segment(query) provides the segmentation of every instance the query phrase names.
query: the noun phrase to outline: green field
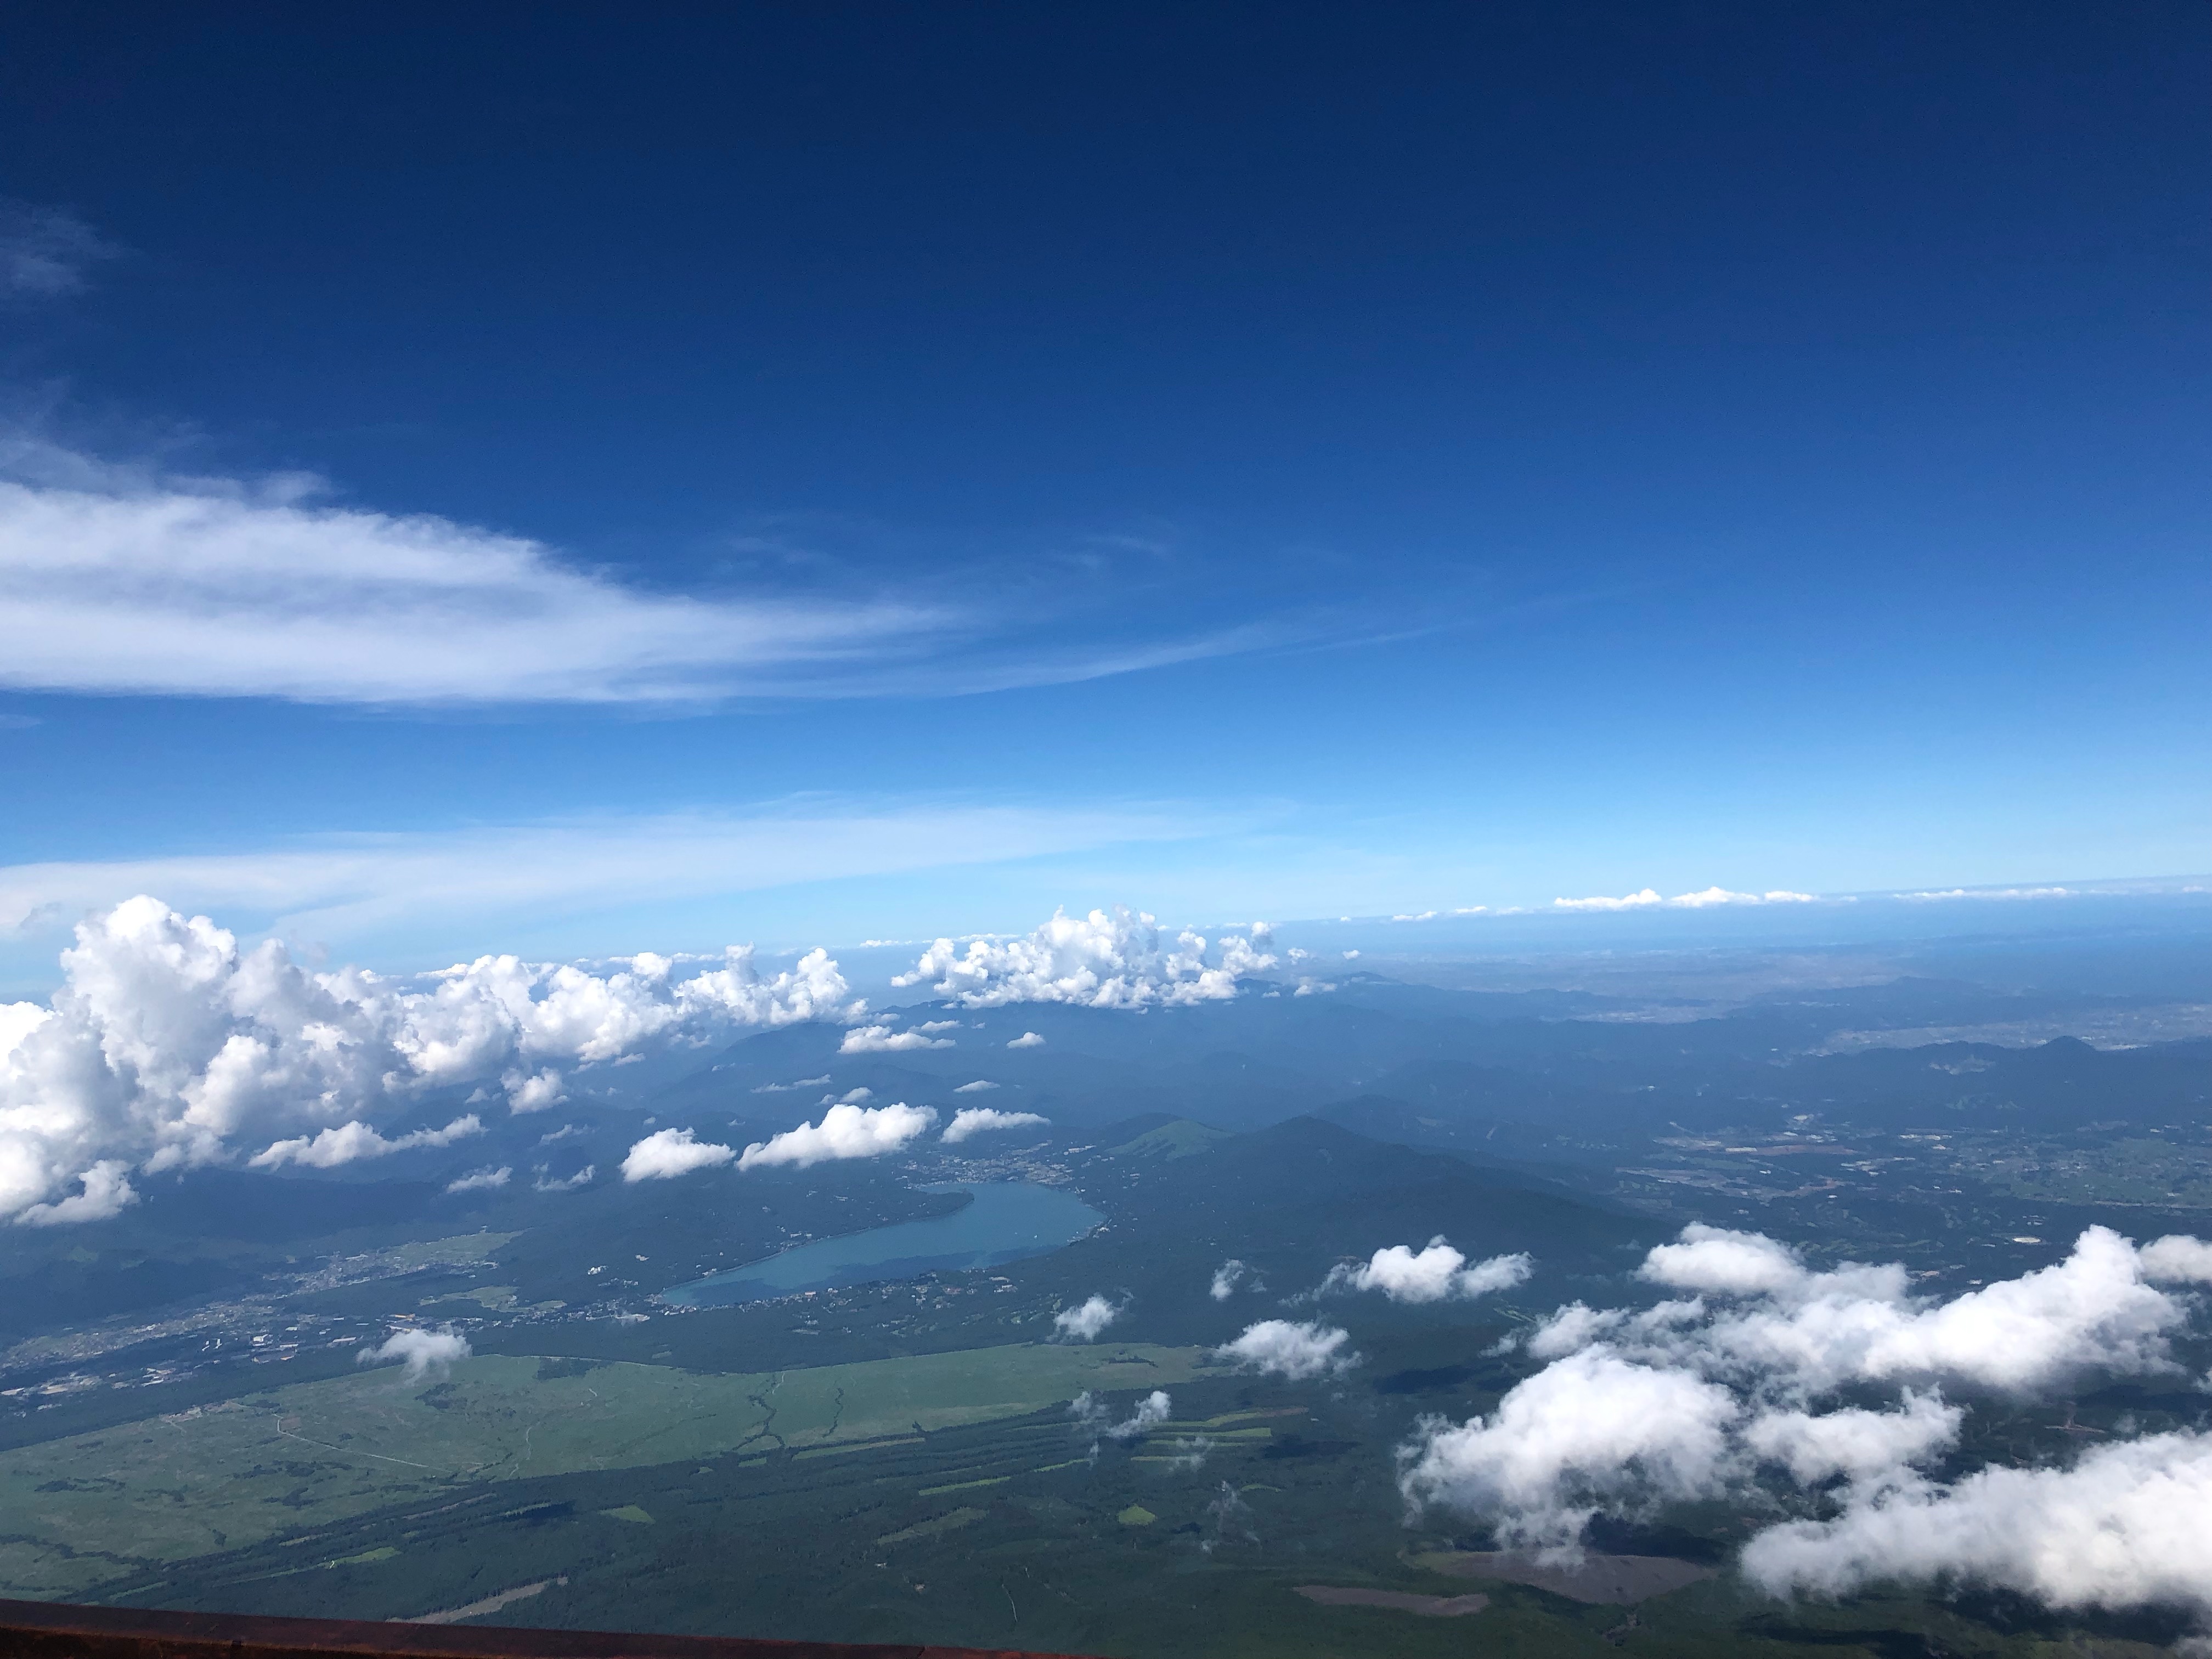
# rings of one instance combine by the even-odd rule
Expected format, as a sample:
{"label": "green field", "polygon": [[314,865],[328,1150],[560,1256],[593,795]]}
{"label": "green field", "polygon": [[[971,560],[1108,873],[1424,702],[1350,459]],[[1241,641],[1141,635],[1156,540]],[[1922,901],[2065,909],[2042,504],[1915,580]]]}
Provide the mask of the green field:
{"label": "green field", "polygon": [[445,1381],[409,1382],[396,1367],[277,1389],[199,1409],[18,1449],[0,1456],[0,1594],[61,1598],[146,1567],[297,1535],[386,1507],[454,1497],[479,1484],[741,1455],[911,1441],[916,1434],[1030,1414],[1089,1390],[1150,1389],[1192,1377],[1204,1350],[1150,1346],[1083,1347],[1020,1345],[761,1374],[710,1375],[649,1364],[543,1363],[534,1358],[480,1357],[461,1363]]}

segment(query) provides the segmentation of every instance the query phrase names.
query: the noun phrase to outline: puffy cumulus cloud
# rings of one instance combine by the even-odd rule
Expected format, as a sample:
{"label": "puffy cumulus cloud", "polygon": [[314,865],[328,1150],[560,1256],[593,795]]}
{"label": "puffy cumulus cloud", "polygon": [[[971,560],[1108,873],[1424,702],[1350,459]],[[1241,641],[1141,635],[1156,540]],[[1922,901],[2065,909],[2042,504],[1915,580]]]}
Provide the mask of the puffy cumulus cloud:
{"label": "puffy cumulus cloud", "polygon": [[1054,1340],[1091,1342],[1115,1322],[1124,1309],[1101,1294],[1094,1294],[1079,1305],[1060,1310],[1054,1316]]}
{"label": "puffy cumulus cloud", "polygon": [[1571,912],[1620,912],[1657,908],[1699,908],[1724,905],[1753,905],[1815,902],[1816,896],[1783,890],[1753,892],[1735,891],[1717,886],[1664,898],[1658,891],[1649,887],[1622,896],[1594,896],[1582,898],[1554,898],[1553,909]]}
{"label": "puffy cumulus cloud", "polygon": [[772,1137],[769,1141],[750,1144],[738,1161],[739,1170],[782,1165],[805,1168],[821,1162],[875,1157],[900,1151],[927,1131],[938,1120],[935,1110],[898,1103],[878,1109],[838,1103],[826,1109],[818,1125],[810,1121]]}
{"label": "puffy cumulus cloud", "polygon": [[939,939],[924,953],[913,970],[891,981],[901,988],[927,985],[934,993],[974,1008],[1025,1002],[1054,1002],[1102,1008],[1182,1006],[1232,998],[1239,978],[1275,966],[1267,926],[1254,923],[1248,935],[1229,935],[1221,939],[1216,965],[1207,964],[1208,941],[1188,930],[1166,945],[1154,917],[1118,907],[1074,919],[1060,912],[1026,938],[1006,940],[974,939],[962,953],[950,939]]}
{"label": "puffy cumulus cloud", "polygon": [[[544,544],[427,515],[397,516],[318,502],[319,483],[298,474],[263,483],[159,477],[19,441],[0,502],[0,682],[21,689],[98,693],[264,696],[337,703],[660,702],[878,679],[899,644],[921,649],[954,619],[945,609],[893,601],[767,597],[711,599],[644,592],[570,562]],[[23,288],[27,273],[67,273],[82,262],[55,253],[57,219],[46,219],[44,246],[0,229],[0,282]]]}
{"label": "puffy cumulus cloud", "polygon": [[1216,1350],[1216,1358],[1246,1370],[1299,1380],[1340,1374],[1361,1362],[1358,1354],[1342,1352],[1349,1338],[1346,1330],[1315,1323],[1271,1320],[1251,1324],[1238,1338]]}
{"label": "puffy cumulus cloud", "polygon": [[563,1103],[567,1098],[564,1081],[557,1069],[548,1067],[533,1075],[517,1071],[504,1074],[501,1080],[510,1110],[520,1115],[546,1109]]}
{"label": "puffy cumulus cloud", "polygon": [[1418,1254],[1404,1244],[1378,1249],[1366,1263],[1341,1264],[1332,1269],[1322,1285],[1322,1290],[1380,1291],[1394,1302],[1419,1304],[1478,1297],[1524,1283],[1532,1271],[1532,1259],[1525,1253],[1501,1255],[1469,1265],[1465,1255],[1438,1236]]}
{"label": "puffy cumulus cloud", "polygon": [[673,1127],[659,1130],[632,1145],[621,1167],[624,1182],[632,1183],[645,1180],[674,1178],[696,1170],[726,1165],[738,1156],[729,1146],[697,1141],[691,1129]]}
{"label": "puffy cumulus cloud", "polygon": [[358,1364],[404,1364],[407,1382],[421,1381],[428,1373],[446,1371],[453,1364],[471,1357],[471,1349],[466,1337],[449,1328],[434,1329],[410,1328],[395,1330],[381,1345],[362,1350],[357,1356]]}
{"label": "puffy cumulus cloud", "polygon": [[1777,1595],[1799,1591],[1838,1596],[1878,1581],[1943,1579],[2010,1589],[2061,1609],[2179,1606],[2212,1626],[2212,1435],[2184,1430],[2097,1447],[2066,1468],[1986,1468],[1947,1486],[1919,1477],[1873,1490],[1853,1490],[1838,1515],[1825,1520],[1801,1520],[1771,1527],[1753,1539],[1742,1553],[1741,1567],[1752,1580]]}
{"label": "puffy cumulus cloud", "polygon": [[77,1178],[82,1190],[54,1202],[35,1204],[22,1212],[17,1218],[23,1224],[52,1225],[110,1219],[139,1199],[128,1179],[128,1165],[121,1160],[102,1160],[82,1172]]}
{"label": "puffy cumulus cloud", "polygon": [[1801,1285],[1809,1275],[1798,1253],[1765,1236],[1692,1224],[1684,1229],[1678,1242],[1651,1249],[1638,1274],[1648,1281],[1674,1288],[1741,1295],[1772,1292]]}
{"label": "puffy cumulus cloud", "polygon": [[1209,1295],[1218,1302],[1226,1302],[1249,1279],[1254,1290],[1261,1289],[1255,1271],[1240,1259],[1231,1258],[1215,1270],[1209,1285]]}
{"label": "puffy cumulus cloud", "polygon": [[596,1175],[596,1164],[591,1164],[568,1176],[561,1178],[551,1177],[548,1166],[539,1166],[535,1172],[534,1189],[539,1192],[560,1192],[577,1190],[592,1183]]}
{"label": "puffy cumulus cloud", "polygon": [[[757,969],[750,947],[732,948],[714,968],[679,981],[666,958],[646,955],[605,975],[495,955],[405,982],[353,968],[310,972],[273,941],[247,948],[206,916],[188,917],[142,896],[85,921],[62,956],[63,985],[46,1010],[9,1004],[0,1035],[0,1217],[94,1220],[112,1207],[58,1195],[105,1163],[150,1173],[229,1161],[252,1146],[266,1168],[294,1161],[323,1166],[433,1141],[404,1136],[388,1140],[377,1127],[430,1087],[497,1080],[514,1111],[541,1109],[564,1097],[561,1066],[614,1061],[653,1042],[739,1024],[773,1026],[857,1012],[835,963],[818,951],[772,977]],[[87,1190],[121,1191],[104,1175]]]}
{"label": "puffy cumulus cloud", "polygon": [[2166,1236],[2141,1249],[2140,1260],[2144,1277],[2154,1282],[2174,1282],[2212,1285],[2212,1243],[2185,1236]]}
{"label": "puffy cumulus cloud", "polygon": [[507,1186],[513,1174],[511,1166],[485,1167],[468,1172],[447,1184],[444,1190],[448,1194],[483,1190],[495,1190]]}
{"label": "puffy cumulus cloud", "polygon": [[957,1094],[967,1094],[994,1091],[1001,1085],[991,1080],[978,1079],[957,1086],[953,1091]]}
{"label": "puffy cumulus cloud", "polygon": [[1038,1032],[1025,1030],[1018,1037],[1008,1040],[1005,1046],[1010,1049],[1024,1049],[1045,1046],[1047,1040]]}
{"label": "puffy cumulus cloud", "polygon": [[941,1137],[945,1143],[957,1144],[978,1133],[1048,1126],[1049,1120],[1038,1114],[1023,1111],[1005,1111],[983,1108],[967,1108],[958,1110]]}
{"label": "puffy cumulus cloud", "polygon": [[23,1001],[0,1005],[0,1056],[10,1053],[36,1029],[52,1017],[52,1011],[35,1003]]}
{"label": "puffy cumulus cloud", "polygon": [[[1746,1550],[1745,1569],[1770,1589],[1840,1594],[1878,1577],[1948,1576],[2020,1589],[2061,1607],[2176,1600],[2178,1583],[2212,1584],[2212,1443],[2169,1436],[2106,1446],[2066,1470],[1987,1468],[1946,1486],[1923,1471],[1958,1446],[1966,1407],[1945,1397],[1949,1389],[2027,1398],[2091,1376],[2176,1374],[2171,1347],[2197,1305],[2153,1282],[2194,1282],[2212,1246],[2177,1236],[2140,1249],[2107,1228],[2088,1228],[2058,1263],[1941,1302],[1912,1297],[1902,1267],[1848,1263],[1824,1273],[1765,1236],[1696,1226],[1646,1255],[1644,1279],[1696,1295],[1635,1311],[1569,1304],[1537,1328],[1524,1346],[1545,1367],[1516,1385],[1486,1419],[1426,1421],[1401,1453],[1401,1486],[1411,1505],[1440,1503],[1483,1518],[1510,1544],[1571,1553],[1592,1515],[1637,1516],[1658,1502],[1759,1491],[1832,1514],[1770,1528]],[[1880,1409],[1859,1402],[1892,1389],[1898,1392]]]}
{"label": "puffy cumulus cloud", "polygon": [[456,1119],[441,1129],[422,1129],[388,1139],[359,1120],[320,1131],[312,1138],[302,1136],[275,1142],[247,1160],[250,1167],[275,1169],[289,1164],[314,1168],[334,1168],[361,1160],[423,1147],[441,1147],[483,1133],[483,1125],[474,1113]]}
{"label": "puffy cumulus cloud", "polygon": [[1436,1503],[1489,1517],[1506,1547],[1571,1550],[1598,1510],[1640,1508],[1654,1498],[1692,1498],[1718,1492],[1730,1462],[1729,1431],[1741,1411],[1730,1389],[1687,1374],[1633,1363],[1600,1347],[1565,1358],[1507,1392],[1493,1414],[1452,1426],[1433,1419],[1403,1452],[1400,1487],[1411,1504]]}
{"label": "puffy cumulus cloud", "polygon": [[1773,1410],[1750,1421],[1744,1432],[1745,1445],[1759,1459],[1783,1466],[1798,1484],[1809,1487],[1838,1476],[1853,1482],[1873,1481],[1901,1468],[1923,1462],[1948,1449],[1955,1443],[1965,1411],[1945,1403],[1938,1392],[1917,1393],[1907,1388],[1896,1412],[1847,1407],[1817,1414],[1802,1410]]}
{"label": "puffy cumulus cloud", "polygon": [[[1571,1306],[1531,1335],[1529,1350],[1541,1358],[1601,1339],[1641,1357],[1816,1393],[1852,1383],[1950,1380],[2016,1395],[2035,1394],[2088,1370],[2142,1375],[2173,1370],[2168,1340],[2188,1320],[2188,1304],[2154,1286],[2142,1252],[2118,1234],[2100,1226],[2085,1230],[2065,1260],[2015,1279],[1999,1281],[1939,1304],[1913,1299],[1902,1266],[1847,1263],[1830,1272],[1812,1272],[1790,1250],[1762,1236],[1692,1225],[1675,1243],[1651,1250],[1638,1273],[1651,1281],[1700,1293],[1632,1315]],[[2175,1246],[2158,1259],[2180,1261],[2184,1249]]]}
{"label": "puffy cumulus cloud", "polygon": [[930,1027],[898,1031],[886,1024],[870,1024],[847,1031],[841,1042],[839,1053],[847,1054],[948,1048],[955,1046],[952,1039],[929,1036]]}

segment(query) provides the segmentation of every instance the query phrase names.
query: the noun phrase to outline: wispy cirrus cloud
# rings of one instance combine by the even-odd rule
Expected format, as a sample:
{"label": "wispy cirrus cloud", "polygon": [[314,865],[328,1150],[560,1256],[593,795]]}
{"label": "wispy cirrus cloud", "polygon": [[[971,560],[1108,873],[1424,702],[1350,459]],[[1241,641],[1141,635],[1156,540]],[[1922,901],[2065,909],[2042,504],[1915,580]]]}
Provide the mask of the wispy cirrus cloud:
{"label": "wispy cirrus cloud", "polygon": [[112,257],[119,251],[75,214],[60,208],[0,198],[0,299],[44,300],[74,293],[84,286],[86,270],[98,261]]}
{"label": "wispy cirrus cloud", "polygon": [[[42,692],[252,697],[383,707],[542,705],[696,706],[737,699],[962,695],[1080,680],[1331,637],[1332,625],[1320,615],[1234,616],[1163,631],[1147,613],[1133,615],[1112,583],[1076,589],[989,581],[948,565],[925,592],[906,578],[850,579],[839,592],[755,574],[747,586],[666,592],[580,561],[540,540],[428,514],[383,511],[336,501],[322,480],[300,473],[253,479],[198,477],[108,463],[21,433],[0,434],[0,688]],[[0,285],[60,284],[74,267],[0,234]],[[1088,624],[1039,629],[1043,613]]]}
{"label": "wispy cirrus cloud", "polygon": [[331,939],[431,917],[475,918],[551,914],[673,899],[693,901],[805,883],[996,862],[1115,845],[1189,839],[1232,829],[1243,820],[1216,809],[1141,804],[1069,809],[814,799],[769,804],[748,811],[622,817],[408,834],[322,836],[238,851],[112,860],[58,861],[0,866],[0,930],[64,922],[140,891],[158,892],[186,907],[267,918],[277,930]]}

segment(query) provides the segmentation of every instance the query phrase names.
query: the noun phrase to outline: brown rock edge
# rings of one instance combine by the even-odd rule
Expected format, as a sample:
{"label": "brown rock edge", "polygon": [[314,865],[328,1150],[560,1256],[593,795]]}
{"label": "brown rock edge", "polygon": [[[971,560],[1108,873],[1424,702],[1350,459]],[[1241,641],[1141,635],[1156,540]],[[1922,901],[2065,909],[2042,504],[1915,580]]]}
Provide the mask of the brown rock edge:
{"label": "brown rock edge", "polygon": [[337,1659],[402,1656],[405,1659],[1067,1659],[1023,1650],[910,1644],[872,1644],[295,1619],[200,1612],[170,1612],[0,1600],[0,1654],[9,1659]]}

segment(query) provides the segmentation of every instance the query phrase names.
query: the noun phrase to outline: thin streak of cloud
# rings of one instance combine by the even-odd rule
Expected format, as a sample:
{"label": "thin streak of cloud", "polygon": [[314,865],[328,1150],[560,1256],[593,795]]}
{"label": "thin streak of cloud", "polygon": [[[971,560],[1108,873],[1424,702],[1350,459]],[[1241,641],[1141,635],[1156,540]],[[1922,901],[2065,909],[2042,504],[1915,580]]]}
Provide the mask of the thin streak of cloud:
{"label": "thin streak of cloud", "polygon": [[330,939],[410,919],[556,911],[672,899],[699,899],[809,882],[987,863],[1136,842],[1170,842],[1224,832],[1243,821],[1217,810],[1160,805],[1052,809],[919,804],[851,805],[817,799],[765,807],[746,815],[666,815],[412,834],[319,836],[260,850],[118,860],[54,862],[0,866],[0,930],[61,923],[137,891],[158,891],[190,908],[270,916],[277,930]]}

